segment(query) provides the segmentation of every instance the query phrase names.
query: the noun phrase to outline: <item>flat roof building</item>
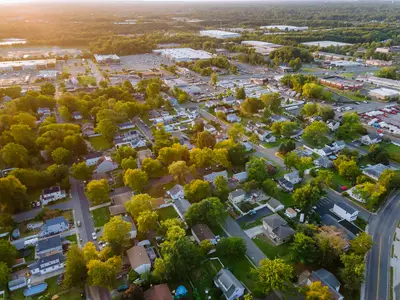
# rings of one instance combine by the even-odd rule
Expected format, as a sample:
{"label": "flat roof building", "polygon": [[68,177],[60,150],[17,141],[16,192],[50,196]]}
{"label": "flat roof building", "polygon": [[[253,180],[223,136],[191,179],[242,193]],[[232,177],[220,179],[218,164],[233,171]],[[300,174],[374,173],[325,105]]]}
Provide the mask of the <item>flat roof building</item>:
{"label": "flat roof building", "polygon": [[115,54],[106,55],[102,55],[96,54],[94,56],[97,63],[100,64],[115,64],[120,63],[120,57]]}
{"label": "flat roof building", "polygon": [[51,69],[55,69],[56,65],[56,59],[44,59],[42,60],[34,60],[12,61],[6,61],[0,62],[0,72],[12,71],[29,70],[36,70]]}
{"label": "flat roof building", "polygon": [[379,86],[385,86],[389,87],[400,88],[400,80],[396,80],[384,78],[382,78],[374,76],[361,76],[361,75],[357,77],[357,80],[365,81]]}
{"label": "flat roof building", "polygon": [[207,36],[219,39],[236,38],[240,37],[242,35],[239,33],[231,32],[219,30],[204,30],[200,31],[200,33],[201,36]]}
{"label": "flat roof building", "polygon": [[242,41],[241,44],[244,45],[255,47],[266,48],[277,48],[282,47],[281,45],[267,42],[260,41],[256,41],[251,40],[247,41]]}
{"label": "flat roof building", "polygon": [[320,83],[329,86],[343,90],[356,90],[362,88],[363,84],[363,83],[358,81],[346,79],[342,77],[336,76],[328,76],[320,79]]}
{"label": "flat roof building", "polygon": [[340,42],[332,41],[314,41],[312,42],[306,42],[302,43],[303,45],[310,46],[328,47],[331,46],[341,47],[351,45],[353,44]]}
{"label": "flat roof building", "polygon": [[210,53],[202,50],[196,50],[189,48],[171,48],[167,49],[163,49],[153,50],[154,53],[160,54],[164,56],[173,61],[180,62],[192,61],[204,59],[209,59],[213,57],[214,56]]}
{"label": "flat roof building", "polygon": [[270,25],[266,26],[261,26],[260,29],[273,29],[283,31],[301,31],[308,30],[309,28],[308,26],[304,26],[300,27],[287,25]]}
{"label": "flat roof building", "polygon": [[399,91],[391,89],[385,88],[378,88],[369,91],[369,95],[372,97],[374,97],[379,100],[390,100],[399,97],[400,93]]}

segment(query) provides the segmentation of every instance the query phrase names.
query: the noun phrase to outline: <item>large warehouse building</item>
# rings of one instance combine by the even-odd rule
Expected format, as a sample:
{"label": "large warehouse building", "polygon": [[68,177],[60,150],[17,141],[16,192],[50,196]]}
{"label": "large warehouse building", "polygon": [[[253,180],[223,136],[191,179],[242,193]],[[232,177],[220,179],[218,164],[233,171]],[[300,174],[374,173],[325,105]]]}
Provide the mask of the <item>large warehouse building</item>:
{"label": "large warehouse building", "polygon": [[270,25],[268,26],[261,26],[260,29],[276,30],[285,31],[304,31],[309,29],[309,27],[307,26],[300,27],[287,25]]}
{"label": "large warehouse building", "polygon": [[378,88],[369,91],[369,95],[379,100],[389,101],[390,100],[399,98],[400,92],[396,90],[385,88]]}
{"label": "large warehouse building", "polygon": [[221,39],[236,38],[241,36],[240,33],[231,32],[218,30],[202,30],[204,31],[200,31],[200,35],[203,36],[207,36],[216,38]]}
{"label": "large warehouse building", "polygon": [[310,46],[328,47],[333,46],[337,47],[341,47],[351,45],[353,44],[340,42],[332,41],[314,41],[312,42],[306,42],[302,43],[303,45]]}
{"label": "large warehouse building", "polygon": [[214,56],[210,53],[202,50],[196,50],[189,48],[172,48],[168,49],[161,49],[153,50],[153,54],[154,53],[160,54],[168,58],[173,61],[180,62],[186,62],[204,59],[209,59],[213,57]]}
{"label": "large warehouse building", "polygon": [[12,61],[8,61],[0,62],[0,72],[16,71],[25,70],[38,70],[51,69],[55,69],[56,65],[56,59],[46,59],[44,60],[34,60]]}
{"label": "large warehouse building", "polygon": [[97,63],[100,64],[116,64],[120,63],[120,57],[115,54],[107,55],[103,55],[95,54],[94,56]]}
{"label": "large warehouse building", "polygon": [[329,86],[343,90],[357,90],[362,88],[363,84],[363,83],[358,81],[346,79],[338,76],[328,76],[320,79],[320,83]]}

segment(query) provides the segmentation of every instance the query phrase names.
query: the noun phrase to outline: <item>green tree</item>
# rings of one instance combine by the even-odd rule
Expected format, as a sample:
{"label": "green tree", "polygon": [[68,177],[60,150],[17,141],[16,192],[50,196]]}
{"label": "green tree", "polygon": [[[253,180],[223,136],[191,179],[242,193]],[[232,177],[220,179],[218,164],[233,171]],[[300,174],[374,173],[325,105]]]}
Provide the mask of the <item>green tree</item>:
{"label": "green tree", "polygon": [[52,83],[48,82],[40,86],[41,92],[41,94],[54,97],[56,90],[55,86]]}
{"label": "green tree", "polygon": [[258,158],[254,156],[253,156],[247,164],[248,179],[257,181],[260,184],[266,180],[269,176],[266,164],[266,161],[262,158]]}
{"label": "green tree", "polygon": [[353,182],[355,182],[357,177],[361,174],[361,171],[356,162],[357,161],[351,160],[347,161],[342,161],[338,167],[339,176],[340,175],[352,181]]}
{"label": "green tree", "polygon": [[262,184],[263,191],[268,195],[272,197],[277,197],[279,192],[279,190],[276,183],[271,179],[267,178]]}
{"label": "green tree", "polygon": [[108,242],[112,249],[114,253],[119,254],[124,250],[130,245],[130,231],[132,230],[132,226],[128,221],[123,220],[121,216],[116,216],[111,218],[109,222],[104,225],[103,234],[103,239]]}
{"label": "green tree", "polygon": [[135,284],[131,284],[127,290],[121,295],[121,300],[145,300],[144,293],[142,287],[139,286]]}
{"label": "green tree", "polygon": [[60,106],[58,110],[60,115],[63,119],[65,121],[70,121],[71,119],[71,115],[67,107],[65,106]]}
{"label": "green tree", "polygon": [[240,139],[241,136],[243,132],[243,126],[239,123],[234,123],[228,130],[227,132],[230,139],[235,143],[237,143]]}
{"label": "green tree", "polygon": [[105,262],[98,260],[93,260],[89,261],[87,265],[88,271],[88,282],[90,285],[103,287],[106,288],[111,288],[115,286],[117,273],[118,273],[122,266],[122,262],[121,257],[116,256],[109,259]]}
{"label": "green tree", "polygon": [[15,262],[15,260],[17,256],[17,251],[14,245],[13,245],[7,240],[0,240],[0,262],[2,262],[6,263],[8,267],[11,267]]}
{"label": "green tree", "polygon": [[367,233],[363,231],[359,234],[352,240],[350,242],[351,251],[358,255],[363,256],[372,248],[373,242],[372,237]]}
{"label": "green tree", "polygon": [[151,211],[152,209],[152,203],[154,199],[150,196],[147,194],[139,194],[134,196],[133,196],[130,201],[126,202],[125,205],[127,212],[136,220],[140,213],[146,211]]}
{"label": "green tree", "polygon": [[235,94],[236,99],[244,100],[246,97],[246,95],[244,87],[239,87],[241,88],[236,88],[236,96]]}
{"label": "green tree", "polygon": [[79,163],[74,163],[71,168],[71,176],[76,179],[78,180],[82,180],[87,181],[91,179],[93,172],[93,167],[86,164],[86,162],[81,162]]}
{"label": "green tree", "polygon": [[138,231],[142,233],[145,233],[151,230],[155,230],[157,227],[158,216],[157,212],[145,210],[146,211],[141,212],[138,217],[137,219]]}
{"label": "green tree", "polygon": [[315,242],[314,239],[308,236],[303,233],[295,233],[293,241],[291,245],[291,252],[292,256],[296,261],[300,261],[303,264],[310,264],[314,263],[317,256],[317,247]]}
{"label": "green tree", "polygon": [[22,112],[17,115],[13,116],[12,119],[13,123],[21,124],[22,125],[26,125],[30,127],[31,129],[35,129],[37,126],[36,122],[36,118],[29,113],[23,112]]}
{"label": "green tree", "polygon": [[216,140],[214,135],[207,131],[203,131],[197,134],[196,144],[200,149],[207,148],[214,148],[215,144],[216,144]]}
{"label": "green tree", "polygon": [[173,176],[176,181],[180,183],[184,183],[185,182],[185,178],[189,173],[189,169],[185,161],[177,161],[168,166],[168,170],[169,174]]}
{"label": "green tree", "polygon": [[137,156],[137,152],[132,147],[124,145],[116,149],[111,155],[112,159],[119,164],[121,164],[123,159],[130,158],[136,158]]}
{"label": "green tree", "polygon": [[286,122],[282,122],[281,129],[281,135],[285,137],[289,137],[293,135],[296,129],[298,129],[298,126],[296,122],[284,121]]}
{"label": "green tree", "polygon": [[12,214],[16,212],[21,211],[29,205],[29,200],[26,187],[14,176],[8,176],[4,178],[0,178],[0,203],[2,212],[10,213]]}
{"label": "green tree", "polygon": [[289,152],[289,153],[285,155],[284,159],[284,163],[285,165],[288,170],[291,170],[297,166],[298,166],[300,160],[296,153],[294,152]]}
{"label": "green tree", "polygon": [[279,113],[281,109],[281,104],[282,100],[279,93],[271,93],[269,94],[265,94],[261,95],[260,99],[264,104],[267,109],[274,113]]}
{"label": "green tree", "polygon": [[271,260],[266,258],[260,261],[260,265],[257,269],[253,269],[252,272],[255,276],[255,285],[260,292],[267,294],[271,291],[283,291],[287,289],[287,283],[292,279],[293,268],[289,265],[285,263],[282,259],[277,259]]}
{"label": "green tree", "polygon": [[292,197],[296,204],[303,210],[307,211],[320,199],[321,195],[320,191],[318,187],[311,185],[309,183],[299,188],[298,188],[293,192]]}
{"label": "green tree", "polygon": [[5,288],[6,288],[7,284],[10,280],[11,276],[10,275],[11,271],[9,267],[4,262],[0,262],[0,287]]}
{"label": "green tree", "polygon": [[302,91],[304,96],[309,99],[321,99],[322,96],[324,91],[323,87],[316,83],[315,83],[311,82],[313,83],[308,83],[304,84]]}
{"label": "green tree", "polygon": [[211,74],[210,79],[210,83],[214,86],[217,84],[218,80],[218,74],[214,72],[214,73]]}
{"label": "green tree", "polygon": [[185,198],[189,200],[190,202],[194,203],[211,196],[211,189],[210,185],[207,181],[203,181],[198,179],[192,181],[188,184],[184,186],[184,188]]}
{"label": "green tree", "polygon": [[329,131],[329,129],[326,123],[319,121],[315,121],[308,126],[304,129],[303,138],[304,139],[315,145],[320,146],[324,144],[326,140],[326,136],[328,135]]}
{"label": "green tree", "polygon": [[214,187],[216,196],[224,201],[226,201],[228,197],[230,190],[227,179],[224,177],[220,175],[216,177],[214,181]]}
{"label": "green tree", "polygon": [[101,133],[103,137],[109,141],[112,141],[115,135],[119,129],[118,127],[113,120],[109,119],[101,119],[98,123],[95,130],[100,133]]}
{"label": "green tree", "polygon": [[127,169],[124,174],[123,181],[124,179],[124,184],[130,187],[133,191],[137,192],[141,192],[147,184],[148,182],[148,177],[147,173],[139,169]]}
{"label": "green tree", "polygon": [[120,164],[122,169],[124,170],[131,169],[136,169],[137,167],[137,162],[135,158],[131,157],[127,158],[122,159],[121,164]]}
{"label": "green tree", "polygon": [[224,206],[218,198],[214,197],[203,199],[203,200],[197,203],[192,204],[187,211],[185,215],[185,220],[188,224],[192,226],[196,224],[203,223],[213,226],[217,225],[219,222],[223,222],[227,215],[226,210]]}
{"label": "green tree", "polygon": [[322,285],[320,281],[313,281],[315,282],[311,282],[311,283],[307,289],[306,294],[306,300],[332,300],[333,296],[331,292],[329,291],[329,287],[325,285]]}
{"label": "green tree", "polygon": [[84,259],[87,265],[88,262],[92,260],[98,260],[99,258],[99,254],[95,245],[93,242],[87,242],[82,249]]}
{"label": "green tree", "polygon": [[89,201],[94,205],[98,205],[106,202],[110,200],[109,193],[110,190],[108,182],[105,178],[100,180],[93,180],[88,183],[86,188],[86,192],[85,193]]}
{"label": "green tree", "polygon": [[28,166],[29,162],[29,157],[28,150],[23,146],[19,144],[13,143],[8,143],[7,145],[3,147],[0,151],[1,160],[3,161],[6,166],[10,167],[14,167],[18,168],[19,167],[23,168]]}
{"label": "green tree", "polygon": [[246,252],[246,244],[244,240],[242,238],[238,237],[226,237],[228,238],[223,238],[218,242],[216,246],[217,254],[220,256],[230,259],[238,259],[244,257],[244,256]]}
{"label": "green tree", "polygon": [[327,266],[332,266],[338,263],[338,259],[343,252],[347,244],[346,238],[342,234],[338,234],[334,227],[324,226],[320,229],[320,232],[315,235],[314,238],[320,251],[321,256],[320,257],[320,261],[325,262]]}
{"label": "green tree", "polygon": [[146,172],[149,178],[156,178],[161,176],[163,171],[163,167],[159,161],[155,159],[149,158],[145,158],[143,161],[141,166],[142,170]]}
{"label": "green tree", "polygon": [[340,276],[343,281],[346,288],[350,290],[359,290],[360,286],[364,280],[365,264],[363,256],[359,255],[355,253],[349,254],[343,254],[340,258],[344,266],[340,271]]}
{"label": "green tree", "polygon": [[83,253],[82,249],[78,247],[78,245],[74,244],[69,247],[66,257],[66,264],[63,283],[65,286],[70,287],[80,286],[86,281],[87,271],[86,262]]}
{"label": "green tree", "polygon": [[312,103],[306,103],[301,110],[302,115],[307,116],[305,117],[315,116],[317,114],[318,110],[318,104],[316,103]]}
{"label": "green tree", "polygon": [[53,161],[57,164],[62,164],[66,165],[71,161],[72,157],[71,152],[68,150],[62,147],[59,147],[52,151],[51,154]]}

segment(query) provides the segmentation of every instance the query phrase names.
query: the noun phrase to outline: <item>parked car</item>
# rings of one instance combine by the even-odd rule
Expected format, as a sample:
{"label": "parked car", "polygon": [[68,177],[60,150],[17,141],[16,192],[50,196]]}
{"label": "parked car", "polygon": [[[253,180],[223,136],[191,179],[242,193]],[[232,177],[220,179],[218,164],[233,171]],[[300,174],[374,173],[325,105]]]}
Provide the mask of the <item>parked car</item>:
{"label": "parked car", "polygon": [[95,232],[92,233],[92,238],[95,240],[97,240],[97,236]]}
{"label": "parked car", "polygon": [[81,221],[79,219],[77,222],[77,227],[80,227],[81,225]]}

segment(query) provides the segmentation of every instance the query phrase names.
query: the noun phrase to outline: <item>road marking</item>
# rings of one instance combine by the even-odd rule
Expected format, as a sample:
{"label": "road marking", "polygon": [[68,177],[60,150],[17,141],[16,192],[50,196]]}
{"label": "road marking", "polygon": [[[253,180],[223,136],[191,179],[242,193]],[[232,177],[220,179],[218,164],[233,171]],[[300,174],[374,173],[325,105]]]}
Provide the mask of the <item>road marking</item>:
{"label": "road marking", "polygon": [[378,296],[379,294],[380,275],[380,268],[381,252],[382,238],[382,234],[380,237],[379,251],[378,262],[378,271],[377,282],[376,299],[379,300]]}

